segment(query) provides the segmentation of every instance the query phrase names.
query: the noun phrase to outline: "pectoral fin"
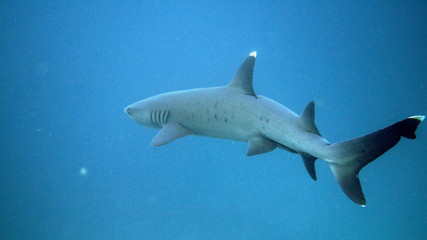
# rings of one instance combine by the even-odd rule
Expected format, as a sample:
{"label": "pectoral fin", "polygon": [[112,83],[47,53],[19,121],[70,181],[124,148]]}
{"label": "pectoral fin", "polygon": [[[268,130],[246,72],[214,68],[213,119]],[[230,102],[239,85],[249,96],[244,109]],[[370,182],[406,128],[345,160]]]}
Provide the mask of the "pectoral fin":
{"label": "pectoral fin", "polygon": [[256,138],[249,139],[248,143],[249,143],[248,151],[247,152],[247,156],[252,156],[258,154],[260,154],[272,151],[273,150],[277,147],[277,143],[268,139],[260,137],[254,137]]}
{"label": "pectoral fin", "polygon": [[189,135],[193,134],[193,132],[185,128],[178,124],[168,123],[167,124],[163,126],[153,139],[151,143],[152,146],[161,146],[169,143],[179,138]]}

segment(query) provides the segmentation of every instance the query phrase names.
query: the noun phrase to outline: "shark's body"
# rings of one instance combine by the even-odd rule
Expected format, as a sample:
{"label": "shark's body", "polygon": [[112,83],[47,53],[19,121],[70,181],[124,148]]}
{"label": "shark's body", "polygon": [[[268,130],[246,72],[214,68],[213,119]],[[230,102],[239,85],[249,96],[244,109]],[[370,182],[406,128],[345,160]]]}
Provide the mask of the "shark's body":
{"label": "shark's body", "polygon": [[162,94],[137,102],[125,108],[125,112],[134,120],[145,126],[161,129],[152,142],[153,147],[166,144],[176,139],[190,134],[249,142],[248,156],[272,151],[277,147],[300,154],[311,177],[316,180],[314,163],[317,158],[322,159],[328,162],[341,187],[348,197],[362,206],[366,203],[358,178],[358,174],[361,168],[381,155],[396,144],[402,136],[409,138],[415,138],[415,131],[419,123],[423,120],[425,116],[413,116],[369,135],[336,144],[331,144],[321,136],[314,122],[314,102],[309,103],[302,114],[298,115],[282,105],[266,97],[255,94],[252,85],[253,71],[256,53],[252,52],[244,61],[229,85],[220,87],[196,89]]}

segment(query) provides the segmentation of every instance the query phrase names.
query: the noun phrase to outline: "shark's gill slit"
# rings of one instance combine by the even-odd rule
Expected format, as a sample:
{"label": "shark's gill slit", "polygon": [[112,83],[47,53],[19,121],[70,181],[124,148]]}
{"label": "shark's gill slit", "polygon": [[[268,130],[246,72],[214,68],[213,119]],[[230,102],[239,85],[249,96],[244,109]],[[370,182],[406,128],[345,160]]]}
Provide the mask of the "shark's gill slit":
{"label": "shark's gill slit", "polygon": [[158,126],[157,121],[157,111],[154,111],[153,114],[153,124],[157,127]]}
{"label": "shark's gill slit", "polygon": [[160,112],[156,111],[155,114],[155,123],[157,127],[159,126],[159,122],[158,117],[159,114],[158,113]]}
{"label": "shark's gill slit", "polygon": [[165,110],[161,110],[160,112],[159,110],[159,126],[161,126],[161,127],[165,125],[166,123],[165,119],[166,113],[166,111]]}
{"label": "shark's gill slit", "polygon": [[163,120],[164,115],[164,111],[162,109],[159,113],[159,125],[162,126],[164,125]]}
{"label": "shark's gill slit", "polygon": [[164,113],[162,120],[162,124],[165,125],[167,124],[170,112],[171,111],[163,111]]}
{"label": "shark's gill slit", "polygon": [[150,115],[151,124],[155,126],[156,126],[154,120],[154,112],[152,111]]}
{"label": "shark's gill slit", "polygon": [[160,121],[160,117],[161,111],[156,111],[156,122],[158,127],[162,126],[161,125]]}
{"label": "shark's gill slit", "polygon": [[165,123],[164,119],[166,111],[162,110],[160,116],[160,123],[163,127],[165,124]]}
{"label": "shark's gill slit", "polygon": [[160,126],[159,121],[158,117],[159,118],[158,114],[159,116],[159,111],[152,111],[151,116],[151,120],[152,124],[156,127],[159,127]]}

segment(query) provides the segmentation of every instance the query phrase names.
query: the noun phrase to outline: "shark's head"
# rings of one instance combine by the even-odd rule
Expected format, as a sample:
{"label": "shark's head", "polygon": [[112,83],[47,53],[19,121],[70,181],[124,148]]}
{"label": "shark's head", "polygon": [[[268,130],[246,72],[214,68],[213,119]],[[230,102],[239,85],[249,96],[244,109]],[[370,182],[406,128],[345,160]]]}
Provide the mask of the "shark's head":
{"label": "shark's head", "polygon": [[124,112],[132,119],[141,125],[153,128],[160,128],[166,124],[170,115],[170,111],[164,109],[163,105],[161,101],[159,101],[159,97],[155,96],[150,98],[145,99],[132,104],[124,108]]}
{"label": "shark's head", "polygon": [[144,100],[142,100],[125,107],[124,112],[132,119],[138,123],[145,126],[152,127],[151,120],[151,115],[152,109],[148,103]]}

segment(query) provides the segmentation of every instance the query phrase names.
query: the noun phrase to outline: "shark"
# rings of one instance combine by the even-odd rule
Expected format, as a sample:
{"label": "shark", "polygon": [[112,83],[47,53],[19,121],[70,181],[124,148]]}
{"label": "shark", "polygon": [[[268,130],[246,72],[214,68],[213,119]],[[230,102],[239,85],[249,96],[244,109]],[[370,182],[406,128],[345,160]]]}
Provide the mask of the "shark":
{"label": "shark", "polygon": [[161,146],[188,135],[194,135],[248,142],[248,147],[246,155],[250,156],[266,153],[279,148],[295,154],[299,154],[309,175],[313,180],[317,180],[315,162],[318,158],[326,161],[343,192],[355,203],[362,206],[366,206],[366,201],[359,178],[359,173],[362,168],[396,145],[402,137],[410,139],[416,139],[415,133],[420,123],[425,119],[425,115],[414,115],[379,130],[360,137],[335,143],[329,143],[320,133],[315,123],[315,103],[310,101],[300,115],[277,102],[267,97],[255,93],[253,86],[253,75],[256,56],[255,51],[248,55],[238,69],[231,81],[224,86],[194,89],[164,93],[138,101],[124,108],[124,112],[132,119],[141,125],[152,128],[160,129],[151,142],[151,146]]}

